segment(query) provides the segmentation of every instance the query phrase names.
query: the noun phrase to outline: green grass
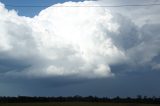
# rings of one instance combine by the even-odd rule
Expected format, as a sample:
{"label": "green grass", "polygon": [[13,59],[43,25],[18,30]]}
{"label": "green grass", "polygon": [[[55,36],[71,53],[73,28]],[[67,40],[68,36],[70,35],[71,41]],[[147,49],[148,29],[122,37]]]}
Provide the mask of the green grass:
{"label": "green grass", "polygon": [[143,104],[129,103],[94,103],[80,102],[65,102],[61,103],[55,102],[53,103],[1,103],[0,106],[160,106],[160,104]]}

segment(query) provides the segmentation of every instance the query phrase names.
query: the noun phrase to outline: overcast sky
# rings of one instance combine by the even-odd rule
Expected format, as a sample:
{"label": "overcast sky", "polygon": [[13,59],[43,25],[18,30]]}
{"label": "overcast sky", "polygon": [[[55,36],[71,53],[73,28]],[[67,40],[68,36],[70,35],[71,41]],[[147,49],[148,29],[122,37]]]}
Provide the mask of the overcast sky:
{"label": "overcast sky", "polygon": [[[81,1],[75,0],[71,1],[63,0],[59,0],[55,1],[51,0],[34,1],[30,0],[0,0],[0,92],[1,96],[15,96],[19,95],[38,96],[72,96],[77,95],[86,96],[90,95],[97,96],[106,96],[110,97],[117,96],[135,96],[139,94],[149,96],[160,96],[160,76],[159,78],[160,70],[160,13],[159,15],[160,5],[144,6],[109,7],[103,7],[106,6],[133,5],[154,4],[160,4],[160,0],[136,0],[132,1],[126,0],[113,0]],[[33,6],[45,6],[43,7],[31,7]],[[98,6],[96,7],[85,7],[87,6]]]}

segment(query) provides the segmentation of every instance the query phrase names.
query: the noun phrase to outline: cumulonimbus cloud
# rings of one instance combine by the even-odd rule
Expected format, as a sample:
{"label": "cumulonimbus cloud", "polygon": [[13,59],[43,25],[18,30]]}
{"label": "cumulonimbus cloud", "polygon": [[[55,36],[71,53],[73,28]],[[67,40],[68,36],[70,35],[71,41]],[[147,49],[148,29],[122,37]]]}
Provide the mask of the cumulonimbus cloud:
{"label": "cumulonimbus cloud", "polygon": [[[72,76],[90,78],[105,77],[114,76],[114,73],[112,73],[110,66],[115,64],[122,63],[126,61],[132,60],[141,47],[145,49],[145,41],[142,45],[139,35],[138,31],[133,23],[124,19],[119,15],[120,20],[115,16],[107,9],[103,7],[95,8],[90,7],[86,8],[80,7],[53,7],[56,6],[74,6],[99,5],[97,1],[85,1],[83,2],[68,2],[61,4],[57,4],[47,8],[43,10],[36,16],[32,18],[19,16],[17,14],[13,9],[9,11],[5,8],[3,4],[0,4],[0,55],[1,53],[0,59],[1,63],[0,67],[5,75],[23,75],[39,77],[43,77]],[[157,50],[156,54],[159,51],[155,46],[154,51]],[[5,63],[1,61],[9,62],[4,64]],[[124,24],[125,20],[127,22]],[[123,39],[127,38],[127,40]],[[13,62],[15,62],[15,66]]]}

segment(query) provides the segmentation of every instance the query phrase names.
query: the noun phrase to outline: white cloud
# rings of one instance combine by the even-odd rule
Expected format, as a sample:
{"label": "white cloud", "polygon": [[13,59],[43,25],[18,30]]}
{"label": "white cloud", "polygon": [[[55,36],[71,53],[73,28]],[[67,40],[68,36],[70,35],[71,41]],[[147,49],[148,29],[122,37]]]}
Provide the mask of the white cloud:
{"label": "white cloud", "polygon": [[[125,61],[138,61],[134,58],[145,50],[148,51],[146,48],[147,43],[144,37],[146,34],[143,35],[138,29],[138,27],[129,19],[120,15],[117,15],[109,10],[103,7],[96,8],[70,7],[49,7],[43,10],[36,16],[32,18],[18,16],[14,10],[9,11],[5,8],[3,4],[0,4],[0,39],[0,61],[5,60],[9,62],[10,60],[15,61],[19,61],[24,65],[17,66],[13,68],[13,65],[3,65],[0,67],[11,67],[3,74],[10,75],[25,75],[33,77],[42,77],[69,76],[91,78],[106,77],[115,76],[110,67],[110,65],[113,65],[121,63]],[[54,6],[59,6],[63,5],[68,6],[77,5],[81,6],[90,5],[100,5],[99,1],[85,1],[83,2],[68,2],[61,4],[57,4]],[[151,51],[145,56],[150,57],[146,61],[150,61],[154,56],[158,55],[159,50],[156,45],[155,39],[149,42]],[[145,61],[145,57],[138,58]],[[150,33],[150,28],[148,29]]]}
{"label": "white cloud", "polygon": [[[111,32],[116,32],[118,28],[118,24],[113,22],[111,13],[107,10],[103,8],[87,8],[65,8],[67,7],[62,8],[50,7],[46,9],[41,11],[38,15],[33,18],[22,17],[17,15],[17,14],[14,10],[8,11],[1,3],[1,17],[0,21],[1,33],[1,52],[5,50],[8,56],[20,59],[27,59],[28,63],[26,64],[30,64],[30,67],[19,72],[7,72],[10,74],[16,73],[17,74],[25,73],[29,75],[36,76],[62,76],[75,75],[81,77],[101,77],[112,76],[112,73],[109,67],[109,64],[117,63],[117,61],[121,61],[125,56],[123,52],[115,46],[111,38],[106,34],[105,29]],[[56,6],[65,5],[79,5],[83,6],[88,5],[93,5],[97,2],[86,1],[84,2],[67,2],[63,4],[56,4]],[[34,56],[34,62],[29,58]],[[42,58],[39,62],[37,58]]]}

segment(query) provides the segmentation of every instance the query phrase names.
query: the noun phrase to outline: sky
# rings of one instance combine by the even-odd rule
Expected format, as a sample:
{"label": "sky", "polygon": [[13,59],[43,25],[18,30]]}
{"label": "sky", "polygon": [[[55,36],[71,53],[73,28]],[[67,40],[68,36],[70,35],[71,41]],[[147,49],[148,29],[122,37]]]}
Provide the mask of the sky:
{"label": "sky", "polygon": [[[36,15],[42,10],[49,6],[53,6],[51,5],[58,3],[63,3],[69,1],[67,0],[40,0],[42,1],[36,0],[0,0],[0,2],[5,3],[3,4],[16,5],[21,5],[19,6],[24,5],[29,5],[38,6],[36,5],[41,6],[47,6],[45,7],[36,7],[38,8],[32,7],[28,8],[20,7],[5,7],[8,9],[14,9],[19,13],[17,14],[21,16],[34,17]],[[72,0],[75,2],[81,1],[83,0]]]}
{"label": "sky", "polygon": [[[75,96],[73,95],[89,96],[89,95],[102,97],[104,96],[113,97],[118,96],[125,97],[129,96],[134,98],[138,95],[153,96],[160,96],[160,76],[160,46],[160,14],[159,16],[160,5],[153,6],[146,6],[108,7],[103,7],[106,6],[131,5],[144,4],[159,4],[160,0],[136,0],[132,1],[124,0],[106,0],[82,1],[74,0],[70,1],[66,0],[33,0],[0,0],[0,79],[0,96],[15,96],[19,95],[34,96]],[[22,7],[24,6],[45,6],[43,7]],[[9,5],[13,5],[13,7],[7,6]]]}

